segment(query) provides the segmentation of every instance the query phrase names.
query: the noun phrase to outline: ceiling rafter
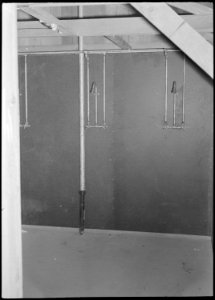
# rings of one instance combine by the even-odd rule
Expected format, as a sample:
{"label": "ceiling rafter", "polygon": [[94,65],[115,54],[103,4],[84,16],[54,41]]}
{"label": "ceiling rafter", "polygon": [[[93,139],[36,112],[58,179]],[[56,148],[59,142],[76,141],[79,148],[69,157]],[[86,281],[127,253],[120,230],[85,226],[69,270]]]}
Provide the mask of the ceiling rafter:
{"label": "ceiling rafter", "polygon": [[[177,44],[171,38],[157,27],[139,11],[134,6],[136,2],[54,2],[38,3],[19,3],[18,6],[20,13],[26,16],[18,20],[18,39],[19,51],[38,49],[53,48],[53,52],[59,49],[76,49],[77,45],[77,36],[84,36],[86,50],[113,49],[119,48],[125,50],[136,49],[165,48],[175,48]],[[197,39],[203,41],[208,45],[206,40],[213,44],[213,5],[206,5],[202,2],[162,2],[161,4],[167,6],[174,14],[174,18],[181,18],[190,25],[189,30],[193,28],[198,37]],[[81,5],[86,7],[86,17],[79,19],[76,14],[76,8]],[[169,20],[162,16],[164,21],[171,30],[172,25],[168,25]],[[64,7],[69,7],[65,10],[60,9]],[[32,16],[39,21],[32,20]],[[154,2],[144,3],[150,5]],[[188,39],[187,44],[192,43]],[[94,10],[89,7],[95,6]],[[183,29],[185,24],[182,24]]]}
{"label": "ceiling rafter", "polygon": [[75,35],[71,27],[69,29],[62,24],[62,21],[57,18],[48,12],[40,8],[22,7],[21,10],[25,12],[38,19],[39,19],[40,23],[45,24],[47,25],[45,26],[50,26],[52,30],[58,32],[59,34],[64,33],[71,34]]}
{"label": "ceiling rafter", "polygon": [[123,37],[117,36],[106,36],[105,34],[105,38],[106,38],[115,44],[120,48],[124,50],[132,49],[132,48],[129,43],[122,38]]}
{"label": "ceiling rafter", "polygon": [[131,3],[132,6],[138,11],[162,33],[172,42],[180,49],[192,60],[203,70],[213,79],[213,46],[208,42],[194,29],[186,22],[165,3],[163,2],[154,3],[156,2],[143,2],[141,3]]}

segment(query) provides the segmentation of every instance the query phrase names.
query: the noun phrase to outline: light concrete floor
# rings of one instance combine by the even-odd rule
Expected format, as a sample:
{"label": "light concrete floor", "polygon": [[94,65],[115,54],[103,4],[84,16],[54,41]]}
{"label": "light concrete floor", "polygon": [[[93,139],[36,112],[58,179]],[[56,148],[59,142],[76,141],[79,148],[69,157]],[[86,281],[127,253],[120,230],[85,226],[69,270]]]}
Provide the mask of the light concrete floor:
{"label": "light concrete floor", "polygon": [[213,273],[212,266],[212,249],[210,237],[133,232],[98,230],[85,230],[84,235],[79,236],[78,229],[53,227],[33,226],[23,225],[23,265],[24,297],[86,297],[161,296],[212,296],[212,277]]}

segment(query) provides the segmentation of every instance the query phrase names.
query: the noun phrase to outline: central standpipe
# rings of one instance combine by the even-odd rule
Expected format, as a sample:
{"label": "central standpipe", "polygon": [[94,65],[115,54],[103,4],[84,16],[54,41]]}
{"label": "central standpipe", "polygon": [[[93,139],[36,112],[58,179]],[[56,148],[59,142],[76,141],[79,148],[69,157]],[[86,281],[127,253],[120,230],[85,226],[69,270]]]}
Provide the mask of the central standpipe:
{"label": "central standpipe", "polygon": [[[85,116],[84,109],[84,62],[83,41],[83,37],[79,36],[78,44],[80,53],[79,54],[79,84],[80,116],[80,189],[79,193],[80,197],[80,206],[79,227],[79,233],[82,234],[84,233],[85,221],[85,196],[86,192],[85,187],[85,125],[84,114]],[[79,6],[79,18],[83,18],[83,7]]]}

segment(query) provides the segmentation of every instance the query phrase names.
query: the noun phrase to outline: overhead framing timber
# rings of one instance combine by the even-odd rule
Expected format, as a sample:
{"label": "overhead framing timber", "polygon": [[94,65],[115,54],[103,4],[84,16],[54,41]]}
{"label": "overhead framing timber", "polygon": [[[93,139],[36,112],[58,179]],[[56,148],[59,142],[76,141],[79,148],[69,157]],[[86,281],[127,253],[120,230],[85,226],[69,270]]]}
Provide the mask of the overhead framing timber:
{"label": "overhead framing timber", "polygon": [[195,30],[167,5],[167,4],[163,2],[157,3],[131,3],[132,6],[137,10],[162,33],[191,59],[203,70],[213,79],[213,49],[212,45],[208,42]]}
{"label": "overhead framing timber", "polygon": [[[99,18],[95,19],[89,18],[84,19],[62,20],[60,21],[62,26],[68,29],[68,32],[62,32],[60,36],[71,36],[71,34],[75,35],[88,36],[98,36],[121,35],[139,35],[143,33],[143,30],[145,35],[155,35],[160,34],[159,30],[157,29],[151,24],[146,20],[141,17],[123,17],[121,18]],[[23,21],[18,23],[18,29],[19,37],[35,37],[54,36],[58,36],[58,34],[52,30],[48,29],[38,21]],[[183,15],[182,17],[187,23],[199,32],[213,32],[213,16],[203,15]]]}
{"label": "overhead framing timber", "polygon": [[[76,35],[73,30],[72,27],[70,27],[63,25],[62,21],[57,18],[56,17],[40,8],[22,7],[21,8],[22,10],[27,13],[38,19],[39,19],[40,23],[44,24],[44,25],[61,35],[61,34],[72,35]],[[125,41],[124,41],[122,37],[114,35],[114,36],[107,35],[103,36],[115,44],[120,48],[125,50],[127,49],[131,49],[131,46]]]}
{"label": "overhead framing timber", "polygon": [[[77,41],[79,36],[85,37],[84,50],[107,50],[160,49],[158,48],[172,49],[179,48],[201,68],[210,76],[213,77],[213,35],[213,6],[195,2],[162,2],[158,3],[148,2],[137,3],[133,2],[83,2],[53,3],[50,2],[46,3],[18,3],[19,9],[31,16],[35,17],[39,21],[18,21],[18,30],[19,53],[27,52],[58,51],[77,51]],[[96,10],[94,10],[95,15],[90,14],[84,18],[78,19],[75,13],[77,6],[93,6],[98,7],[99,12],[106,12],[106,8],[100,11],[101,7],[107,5],[107,14],[97,16]],[[70,11],[74,19],[61,19],[65,17],[65,13],[58,9],[68,6],[75,8]],[[120,17],[121,6],[124,14]],[[55,13],[54,6],[57,9]]]}

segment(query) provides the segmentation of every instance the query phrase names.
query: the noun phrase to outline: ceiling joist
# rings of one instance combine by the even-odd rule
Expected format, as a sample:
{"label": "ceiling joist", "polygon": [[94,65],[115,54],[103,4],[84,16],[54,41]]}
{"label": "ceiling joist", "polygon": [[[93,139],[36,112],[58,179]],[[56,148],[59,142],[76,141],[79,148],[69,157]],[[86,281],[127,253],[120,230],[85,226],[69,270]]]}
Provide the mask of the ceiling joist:
{"label": "ceiling joist", "polygon": [[[125,35],[139,35],[144,33],[146,35],[156,35],[160,33],[155,27],[146,20],[141,17],[123,17],[121,18],[107,18],[83,19],[65,20],[61,20],[61,25],[68,29],[67,32],[62,32],[60,36],[69,36],[73,35],[78,36],[92,36]],[[24,21],[22,22],[18,22],[18,31],[19,37],[35,37],[56,36],[57,33],[44,27],[39,21]],[[206,16],[184,15],[183,18],[187,23],[199,32],[213,32],[213,16]]]}
{"label": "ceiling joist", "polygon": [[34,2],[32,3],[20,3],[18,4],[18,8],[22,9],[24,7],[62,7],[66,7],[75,6],[73,7],[82,6],[89,6],[106,5],[120,5],[129,4],[129,2],[46,2],[48,3],[40,2]]}

